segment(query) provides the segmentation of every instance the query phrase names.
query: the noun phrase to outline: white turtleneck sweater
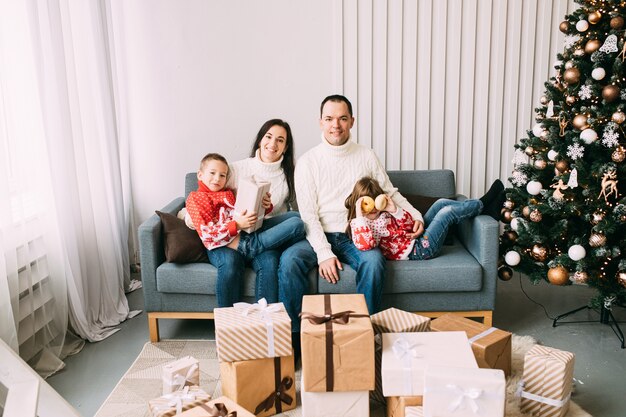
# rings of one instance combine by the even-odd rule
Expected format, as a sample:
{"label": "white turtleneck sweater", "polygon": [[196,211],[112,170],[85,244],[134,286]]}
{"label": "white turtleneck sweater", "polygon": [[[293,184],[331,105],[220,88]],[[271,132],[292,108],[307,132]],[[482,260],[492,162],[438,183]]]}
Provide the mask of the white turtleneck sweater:
{"label": "white turtleneck sweater", "polygon": [[273,207],[272,212],[267,215],[268,218],[285,213],[288,209],[288,204],[287,200],[289,192],[287,182],[281,165],[282,161],[282,156],[278,161],[271,163],[264,162],[260,159],[259,150],[257,149],[256,156],[233,162],[230,166],[230,175],[226,187],[236,190],[239,178],[253,176],[257,178],[271,183],[270,190]]}
{"label": "white turtleneck sweater", "polygon": [[368,176],[377,180],[386,194],[390,196],[395,203],[409,213],[416,220],[423,221],[422,215],[393,187],[386,172],[373,150],[349,140],[342,146],[332,146],[322,135],[322,143],[309,150],[298,159],[295,172],[295,183],[298,206],[301,217],[306,226],[307,238],[315,251],[319,263],[336,256],[332,251],[324,233],[345,232],[348,224],[347,219],[348,212],[344,204],[345,200],[351,193],[355,184],[360,178]]}

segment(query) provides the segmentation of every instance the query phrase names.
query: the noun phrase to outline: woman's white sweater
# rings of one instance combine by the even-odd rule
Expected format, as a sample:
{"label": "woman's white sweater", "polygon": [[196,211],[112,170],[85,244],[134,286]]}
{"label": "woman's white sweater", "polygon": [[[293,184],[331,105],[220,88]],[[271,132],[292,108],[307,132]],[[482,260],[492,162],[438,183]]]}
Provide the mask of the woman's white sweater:
{"label": "woman's white sweater", "polygon": [[356,182],[361,178],[367,176],[376,179],[385,193],[389,195],[397,205],[410,213],[415,220],[423,221],[421,214],[393,187],[385,170],[372,149],[355,143],[351,139],[342,146],[334,146],[328,143],[322,135],[322,143],[308,151],[298,159],[295,172],[296,193],[299,211],[306,226],[307,238],[315,251],[319,263],[336,256],[332,251],[324,233],[345,232],[348,225],[347,218],[348,211],[344,204],[346,199],[351,193]]}

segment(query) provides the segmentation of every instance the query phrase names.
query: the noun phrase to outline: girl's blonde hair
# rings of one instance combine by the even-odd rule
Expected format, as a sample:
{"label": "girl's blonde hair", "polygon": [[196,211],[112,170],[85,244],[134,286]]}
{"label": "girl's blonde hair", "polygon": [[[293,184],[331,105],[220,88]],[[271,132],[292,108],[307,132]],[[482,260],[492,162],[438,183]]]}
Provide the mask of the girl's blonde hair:
{"label": "girl's blonde hair", "polygon": [[370,177],[363,177],[356,182],[350,195],[346,199],[344,204],[348,210],[348,214],[347,218],[348,224],[346,232],[350,238],[351,235],[350,221],[356,217],[356,203],[358,199],[365,196],[369,196],[374,199],[379,195],[384,193],[383,189],[376,180]]}

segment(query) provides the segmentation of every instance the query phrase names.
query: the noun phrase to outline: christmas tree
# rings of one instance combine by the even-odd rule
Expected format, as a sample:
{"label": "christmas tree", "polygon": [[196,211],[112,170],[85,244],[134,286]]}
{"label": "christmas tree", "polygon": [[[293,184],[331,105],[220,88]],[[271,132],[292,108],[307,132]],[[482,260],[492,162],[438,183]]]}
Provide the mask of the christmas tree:
{"label": "christmas tree", "polygon": [[539,107],[535,109],[537,122],[516,145],[512,175],[509,180],[513,187],[505,189],[507,198],[501,213],[505,227],[499,241],[502,258],[499,274],[501,279],[510,279],[513,269],[526,275],[535,283],[545,279],[555,285],[586,284],[596,289],[598,294],[591,303],[595,306],[614,302],[624,305],[626,301],[626,168],[624,161],[626,154],[626,29],[625,24],[626,2],[613,0],[581,0],[579,9],[564,18],[558,28],[565,34],[563,52],[557,55],[554,76],[546,83]]}

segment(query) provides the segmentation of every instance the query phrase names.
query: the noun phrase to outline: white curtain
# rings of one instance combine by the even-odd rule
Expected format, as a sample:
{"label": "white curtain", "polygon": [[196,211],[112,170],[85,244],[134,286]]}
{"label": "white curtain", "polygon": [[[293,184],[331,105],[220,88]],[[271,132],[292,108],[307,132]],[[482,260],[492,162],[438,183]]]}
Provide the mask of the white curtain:
{"label": "white curtain", "polygon": [[[20,338],[23,328],[33,321],[35,333],[45,333],[31,350],[46,347],[29,361],[45,375],[63,366],[47,364],[49,357],[62,358],[68,351],[67,322],[80,337],[89,341],[99,341],[118,331],[114,326],[137,313],[129,311],[124,291],[138,286],[130,282],[128,243],[130,204],[130,190],[128,184],[128,144],[120,140],[117,132],[114,89],[107,29],[107,11],[104,2],[60,0],[25,2],[1,0],[0,87],[2,92],[0,183],[0,332],[3,339],[24,357],[25,341]],[[75,351],[79,346],[70,344],[69,351]],[[34,301],[27,300],[30,292]]]}

